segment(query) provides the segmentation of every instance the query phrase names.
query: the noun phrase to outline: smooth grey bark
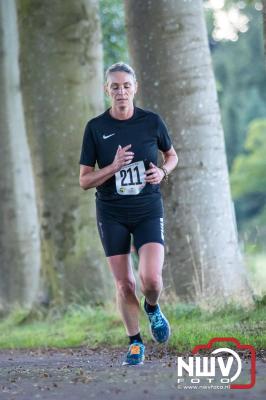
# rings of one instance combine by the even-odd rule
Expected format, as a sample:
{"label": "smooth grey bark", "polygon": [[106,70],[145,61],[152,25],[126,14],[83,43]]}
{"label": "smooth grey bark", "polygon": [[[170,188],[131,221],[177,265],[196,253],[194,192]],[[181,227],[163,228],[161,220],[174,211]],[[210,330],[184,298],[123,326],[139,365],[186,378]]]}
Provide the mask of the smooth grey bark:
{"label": "smooth grey bark", "polygon": [[262,1],[263,7],[263,23],[264,39],[264,50],[265,64],[265,68],[266,66],[266,0],[264,0]]}
{"label": "smooth grey bark", "polygon": [[21,63],[23,96],[25,106],[27,130],[34,163],[38,197],[38,205],[42,226],[42,276],[44,300],[59,303],[65,301],[90,302],[104,302],[109,291],[109,275],[97,231],[95,219],[94,191],[83,192],[79,185],[79,158],[84,128],[87,121],[103,110],[103,77],[101,37],[98,13],[98,2],[94,0],[65,1],[61,0],[50,1],[46,0],[17,0],[18,7],[21,47],[20,59]]}
{"label": "smooth grey bark", "polygon": [[1,121],[0,128],[0,253],[0,308],[4,311],[15,305],[31,307],[38,292],[40,264],[40,245],[39,226],[36,203],[36,199],[31,158],[26,134],[21,92],[18,59],[19,54],[16,9],[15,0],[0,2],[0,92],[0,117]]}
{"label": "smooth grey bark", "polygon": [[225,151],[224,139],[220,116],[203,12],[202,2],[198,0],[189,1],[181,0],[159,0],[153,1],[125,0],[126,22],[130,52],[140,85],[139,98],[142,106],[160,113],[166,121],[172,135],[174,145],[179,157],[178,168],[172,173],[169,184],[163,186],[166,216],[166,260],[168,267],[165,271],[166,285],[170,294],[172,286],[181,300],[195,301],[205,307],[215,307],[230,303],[245,305],[252,305],[252,295],[248,284],[241,254],[238,247],[234,211],[231,199]]}

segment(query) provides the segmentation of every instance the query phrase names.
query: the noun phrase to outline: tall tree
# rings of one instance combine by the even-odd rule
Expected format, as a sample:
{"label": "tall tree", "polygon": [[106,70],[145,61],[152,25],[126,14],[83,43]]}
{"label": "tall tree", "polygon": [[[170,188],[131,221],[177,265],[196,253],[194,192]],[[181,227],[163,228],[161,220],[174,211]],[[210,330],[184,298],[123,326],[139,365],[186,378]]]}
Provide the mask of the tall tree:
{"label": "tall tree", "polygon": [[45,297],[58,303],[67,300],[100,302],[104,300],[109,287],[108,276],[99,239],[96,230],[93,192],[82,193],[78,183],[79,169],[78,163],[84,127],[87,120],[103,110],[103,72],[101,40],[98,12],[98,2],[94,0],[65,1],[61,0],[50,1],[46,0],[18,0],[18,7],[21,47],[20,59],[21,63],[23,98],[25,106],[27,131],[34,164],[38,196],[38,202],[42,231],[42,274],[45,290]]}
{"label": "tall tree", "polygon": [[34,301],[38,290],[40,265],[40,248],[39,227],[36,204],[36,200],[31,159],[26,134],[24,116],[20,86],[20,78],[18,60],[18,38],[15,0],[11,0],[7,2],[1,1],[0,6],[0,100],[1,104],[0,111],[1,122],[0,127],[0,199],[0,309],[5,311],[13,305],[17,304],[30,307]]}
{"label": "tall tree", "polygon": [[144,2],[140,0],[126,0],[126,21],[130,51],[140,82],[140,94],[141,104],[148,108],[161,113],[171,131],[174,145],[179,155],[179,166],[172,175],[169,184],[163,188],[166,206],[167,260],[169,264],[168,277],[170,272],[177,295],[184,300],[195,300],[204,306],[215,307],[230,303],[252,304],[252,296],[246,278],[241,255],[238,248],[235,220],[230,191],[223,134],[220,117],[203,12],[201,1],[163,0]]}
{"label": "tall tree", "polygon": [[264,50],[265,62],[265,66],[266,64],[266,0],[263,0],[263,18],[264,34]]}

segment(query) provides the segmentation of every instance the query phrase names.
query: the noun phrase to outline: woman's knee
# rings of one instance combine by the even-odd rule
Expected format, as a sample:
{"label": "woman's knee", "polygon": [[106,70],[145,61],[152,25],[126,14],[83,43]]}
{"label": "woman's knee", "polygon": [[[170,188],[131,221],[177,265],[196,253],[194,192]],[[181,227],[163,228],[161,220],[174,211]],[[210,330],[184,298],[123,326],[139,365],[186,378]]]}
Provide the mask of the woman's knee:
{"label": "woman's knee", "polygon": [[134,294],[135,296],[136,284],[135,280],[129,279],[125,280],[118,280],[116,281],[116,285],[117,293],[121,296],[125,298],[126,298]]}
{"label": "woman's knee", "polygon": [[161,290],[162,288],[163,283],[162,282],[162,278],[160,274],[155,275],[151,276],[142,274],[140,274],[140,279],[141,287],[142,291],[146,292],[147,291],[154,291],[156,292]]}

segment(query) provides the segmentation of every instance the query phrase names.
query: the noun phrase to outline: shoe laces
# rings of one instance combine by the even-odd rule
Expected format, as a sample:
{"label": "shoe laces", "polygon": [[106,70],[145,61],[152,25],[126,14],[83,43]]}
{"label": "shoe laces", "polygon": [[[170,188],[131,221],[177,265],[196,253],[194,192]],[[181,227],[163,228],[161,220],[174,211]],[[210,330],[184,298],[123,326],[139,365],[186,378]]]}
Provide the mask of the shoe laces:
{"label": "shoe laces", "polygon": [[154,327],[154,328],[158,328],[163,326],[164,325],[164,321],[162,315],[160,314],[162,313],[158,311],[156,312],[148,314],[150,315],[151,322]]}

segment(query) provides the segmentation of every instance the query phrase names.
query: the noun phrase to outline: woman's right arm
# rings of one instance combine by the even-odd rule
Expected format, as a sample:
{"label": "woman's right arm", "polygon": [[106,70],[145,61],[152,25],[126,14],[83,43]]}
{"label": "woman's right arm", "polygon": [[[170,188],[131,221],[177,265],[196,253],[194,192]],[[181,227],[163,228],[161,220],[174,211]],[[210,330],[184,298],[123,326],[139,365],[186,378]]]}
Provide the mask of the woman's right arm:
{"label": "woman's right arm", "polygon": [[81,188],[85,190],[87,190],[91,188],[99,186],[114,175],[115,172],[111,164],[103,168],[96,171],[95,171],[94,167],[84,165],[80,165],[80,172],[79,183]]}
{"label": "woman's right arm", "polygon": [[79,184],[82,189],[87,190],[91,188],[99,186],[109,179],[118,171],[124,166],[130,164],[134,156],[134,152],[127,151],[132,145],[128,145],[124,147],[119,146],[118,148],[113,162],[109,165],[96,171],[94,167],[84,165],[80,165],[80,171]]}

